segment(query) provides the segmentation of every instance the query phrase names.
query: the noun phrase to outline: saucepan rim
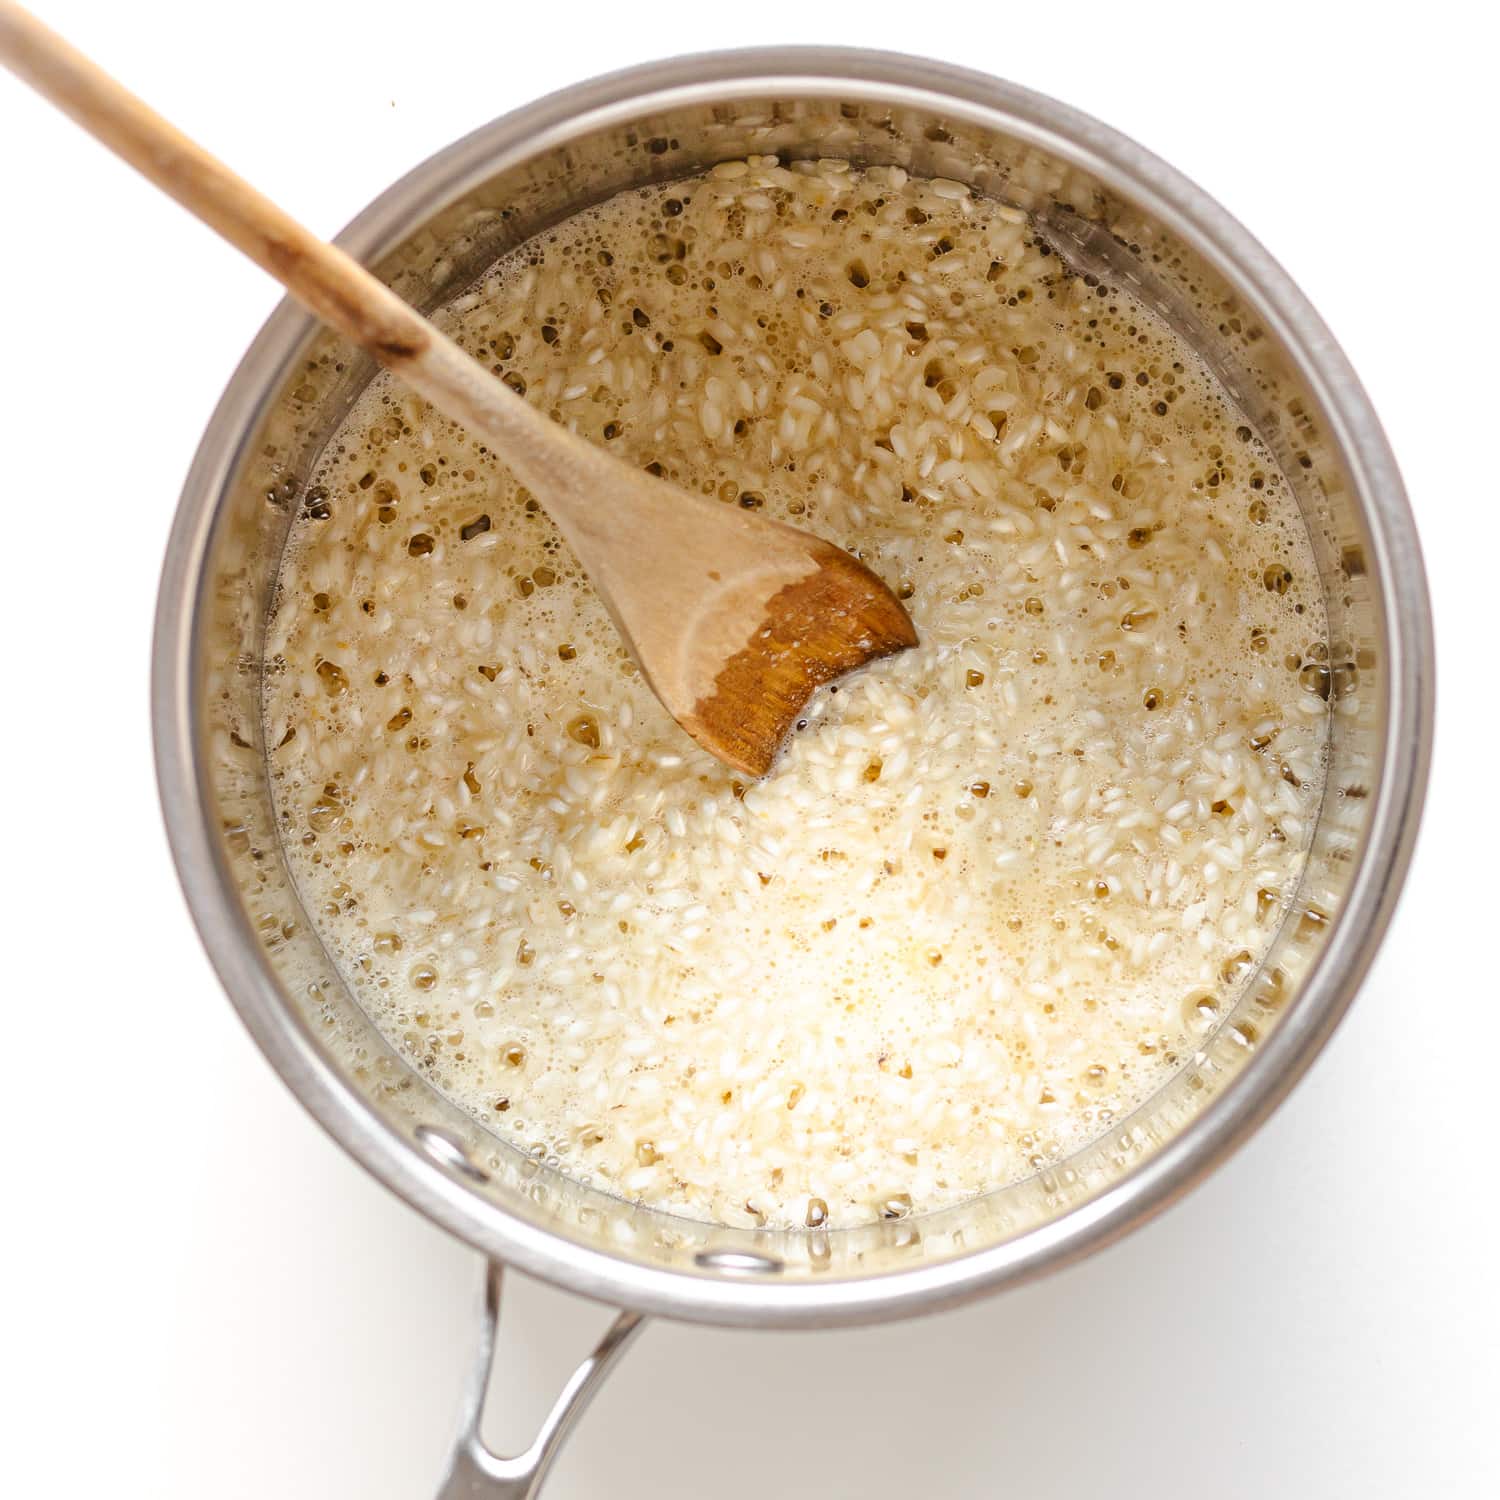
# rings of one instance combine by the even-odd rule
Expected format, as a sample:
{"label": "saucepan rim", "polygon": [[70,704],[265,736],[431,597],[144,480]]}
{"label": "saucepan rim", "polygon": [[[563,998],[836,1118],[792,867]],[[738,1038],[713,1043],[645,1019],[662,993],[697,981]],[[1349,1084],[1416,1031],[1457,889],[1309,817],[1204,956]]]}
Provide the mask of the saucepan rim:
{"label": "saucepan rim", "polygon": [[375,262],[418,226],[505,167],[604,126],[684,104],[761,98],[836,98],[933,111],[1034,144],[1118,191],[1202,256],[1282,343],[1322,411],[1371,536],[1367,564],[1382,610],[1385,718],[1368,822],[1336,925],[1291,1009],[1234,1079],[1177,1138],[1091,1201],[1010,1241],[952,1259],[860,1278],[815,1280],[700,1273],[633,1261],[520,1219],[470,1189],[377,1115],[320,1050],[280,986],[246,920],[214,826],[208,775],[198,747],[200,625],[208,606],[206,570],[213,524],[249,442],[314,326],[290,301],[278,306],[241,362],[208,426],[183,489],[162,572],[153,659],[152,709],[159,788],[169,839],[194,921],[228,995],[263,1052],[310,1112],[353,1157],[422,1213],[496,1260],[603,1302],[687,1320],[733,1325],[813,1327],[880,1321],[948,1306],[1063,1265],[1116,1239],[1186,1193],[1264,1121],[1311,1063],[1347,1009],[1385,932],[1411,854],[1425,790],[1432,737],[1434,666],[1427,592],[1416,533],[1394,458],[1363,390],[1329,330],[1283,270],[1239,223],[1181,174],[1125,136],[1065,104],[983,74],[898,54],[837,48],[759,48],[685,57],[623,70],[564,90],[505,115],[434,156],[393,185],[351,223],[337,241],[360,260]]}

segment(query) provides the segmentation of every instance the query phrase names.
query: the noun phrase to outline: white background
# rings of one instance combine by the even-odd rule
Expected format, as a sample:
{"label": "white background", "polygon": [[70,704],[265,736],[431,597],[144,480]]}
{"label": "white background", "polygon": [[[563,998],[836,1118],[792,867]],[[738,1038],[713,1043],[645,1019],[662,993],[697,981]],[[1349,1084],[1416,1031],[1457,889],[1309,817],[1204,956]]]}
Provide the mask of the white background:
{"label": "white background", "polygon": [[[921,1322],[836,1334],[740,1334],[658,1324],[645,1333],[563,1454],[547,1498],[835,1496],[1056,1497],[1479,1497],[1500,1493],[1494,1427],[1500,1384],[1494,1100],[1500,1087],[1500,781],[1494,708],[1500,609],[1494,38],[1477,34],[1486,7],[1163,4],[967,5],[955,0],[576,5],[36,0],[51,21],[318,230],[331,234],[399,174],[457,136],[536,95],[611,67],[683,50],[794,40],[904,47],[996,72],[1097,113],[1180,166],[1258,233],[1319,306],[1362,374],[1403,464],[1428,554],[1440,652],[1440,731],[1425,830],[1403,906],[1364,994],[1326,1054],[1271,1125],[1187,1203],[1109,1252],[1030,1288]],[[466,1356],[478,1259],[397,1203],[322,1136],[258,1055],[217,988],[184,912],[158,820],[149,747],[146,671],[156,575],[179,484],[220,388],[277,295],[268,281],[8,78],[0,77],[0,495],[4,829],[4,1232],[0,1492],[186,1500],[425,1500],[438,1474]],[[605,1319],[601,1310],[513,1277],[496,1438],[519,1436]]]}

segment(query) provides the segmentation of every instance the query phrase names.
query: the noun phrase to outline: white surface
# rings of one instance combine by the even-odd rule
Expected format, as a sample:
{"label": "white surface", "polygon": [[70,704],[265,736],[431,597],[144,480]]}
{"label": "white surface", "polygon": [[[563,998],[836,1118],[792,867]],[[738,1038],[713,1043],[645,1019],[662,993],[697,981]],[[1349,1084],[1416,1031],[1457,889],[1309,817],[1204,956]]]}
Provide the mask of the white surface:
{"label": "white surface", "polygon": [[[331,233],[398,174],[465,131],[544,91],[613,66],[666,53],[749,42],[850,40],[942,55],[1061,96],[1133,134],[1213,192],[1279,255],[1342,339],[1386,422],[1418,511],[1437,606],[1441,730],[1424,835],[1402,910],[1364,994],[1326,1054],[1268,1129],[1187,1203],[1109,1252],[1039,1285],[930,1320],[858,1333],[760,1336],[656,1325],[629,1356],[559,1461],[547,1500],[788,1495],[1074,1497],[1478,1497],[1500,1489],[1492,1419],[1500,1391],[1494,1148],[1500,813],[1495,732],[1497,497],[1492,45],[1465,4],[1432,3],[1380,20],[1378,7],[1150,5],[1043,8],[968,6],[976,27],[919,28],[938,5],[795,4],[572,7],[269,0],[233,8],[161,0],[37,0],[47,17],[315,227]],[[0,78],[4,523],[6,956],[5,1239],[14,1257],[4,1279],[1,1492],[193,1500],[424,1500],[442,1459],[466,1354],[477,1259],[397,1203],[323,1138],[252,1048],[206,966],[178,894],[155,807],[145,688],[156,573],[178,486],[221,386],[277,295],[266,280],[8,79]],[[600,1310],[512,1278],[503,1430],[519,1436],[604,1320]]]}

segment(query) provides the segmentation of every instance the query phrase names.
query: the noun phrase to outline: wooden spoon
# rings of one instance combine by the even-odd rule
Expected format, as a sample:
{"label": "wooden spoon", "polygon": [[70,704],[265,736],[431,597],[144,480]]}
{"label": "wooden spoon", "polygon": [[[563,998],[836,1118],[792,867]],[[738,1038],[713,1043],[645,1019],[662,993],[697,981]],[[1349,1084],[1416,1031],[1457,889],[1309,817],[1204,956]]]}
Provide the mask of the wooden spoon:
{"label": "wooden spoon", "polygon": [[361,346],[441,411],[483,437],[544,505],[577,556],[662,703],[690,736],[719,759],[751,776],[762,776],[815,687],[918,641],[909,617],[883,582],[846,552],[805,532],[674,487],[614,458],[536,411],[346,254],[306,230],[20,7],[0,0],[0,61],[267,271],[321,320]]}

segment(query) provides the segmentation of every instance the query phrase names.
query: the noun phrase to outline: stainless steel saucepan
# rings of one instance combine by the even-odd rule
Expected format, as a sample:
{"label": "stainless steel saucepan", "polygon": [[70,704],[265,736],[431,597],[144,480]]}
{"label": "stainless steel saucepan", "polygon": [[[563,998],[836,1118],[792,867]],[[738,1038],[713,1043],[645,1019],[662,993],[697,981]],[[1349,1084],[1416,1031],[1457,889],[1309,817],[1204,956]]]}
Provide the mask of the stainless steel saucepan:
{"label": "stainless steel saucepan", "polygon": [[[572,212],[631,186],[684,176],[750,152],[899,164],[916,174],[954,178],[1035,214],[1060,255],[1127,285],[1180,329],[1227,384],[1291,478],[1312,535],[1329,609],[1333,699],[1325,802],[1296,906],[1234,1011],[1154,1098],[1068,1162],[960,1207],[852,1231],[773,1232],[714,1227],[647,1210],[577,1184],[497,1138],[438,1094],[391,1049],[345,989],[289,879],[272,810],[260,702],[265,619],[281,550],[317,454],[373,372],[370,363],[283,303],[250,348],[209,425],[183,493],[165,563],[158,611],[153,690],[157,764],[169,836],[193,913],[220,977],[257,1043],[307,1108],[355,1158],[416,1208],[481,1251],[489,1264],[478,1360],[443,1497],[530,1497],[565,1430],[647,1314],[726,1325],[803,1328],[907,1317],[1010,1286],[1107,1244],[1185,1193],[1265,1119],[1309,1065],[1349,1005],[1385,929],[1412,850],[1432,737],[1433,647],[1419,547],[1396,466],[1359,383],[1317,314],[1263,249],[1211,199],[1138,145],[1069,107],[982,75],[890,54],[780,48],[687,58],[630,70],[567,90],[496,121],[423,164],[379,198],[339,240],[423,310],[449,299],[500,253]],[[514,1459],[493,1456],[476,1436],[505,1264],[625,1310],[604,1342],[572,1379],[533,1446]]]}

